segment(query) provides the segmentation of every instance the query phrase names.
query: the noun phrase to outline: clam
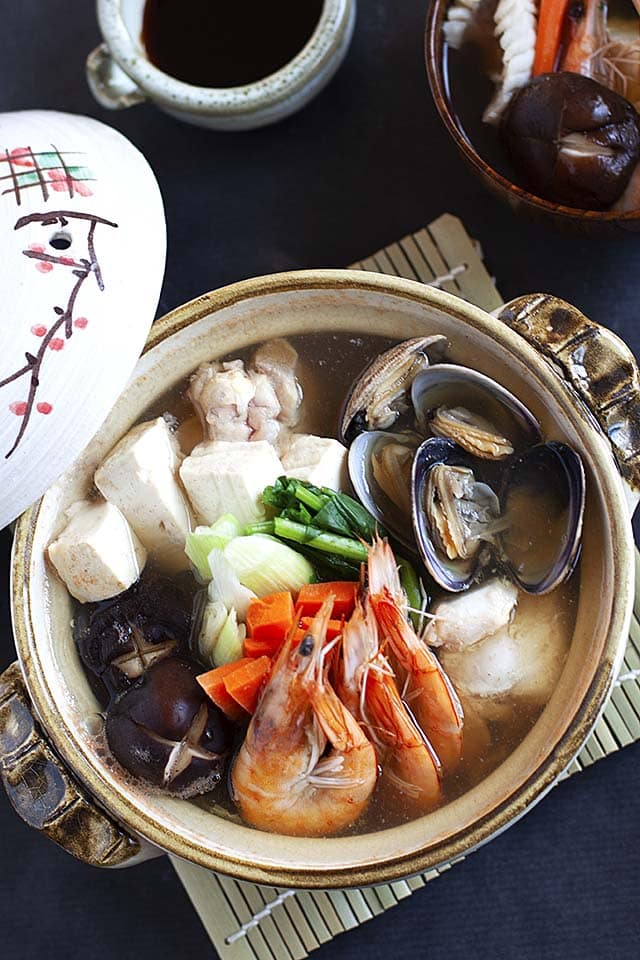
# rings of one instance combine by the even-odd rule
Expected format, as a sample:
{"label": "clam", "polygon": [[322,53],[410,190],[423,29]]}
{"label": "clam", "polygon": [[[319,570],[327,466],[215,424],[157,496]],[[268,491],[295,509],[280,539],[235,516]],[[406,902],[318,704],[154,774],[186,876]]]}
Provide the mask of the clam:
{"label": "clam", "polygon": [[423,562],[435,580],[444,588],[453,592],[464,590],[476,579],[480,567],[488,561],[489,555],[485,545],[494,540],[500,528],[500,506],[498,498],[489,485],[480,481],[476,477],[471,459],[463,449],[449,438],[431,438],[422,443],[415,455],[412,472],[412,519],[415,538]]}
{"label": "clam", "polygon": [[366,431],[357,435],[349,448],[348,463],[351,482],[358,497],[377,520],[402,543],[413,552],[415,548],[411,525],[412,502],[411,497],[411,472],[415,452],[421,441],[417,435],[409,433],[395,433],[380,431]]}
{"label": "clam", "polygon": [[428,350],[440,357],[448,345],[444,335],[432,335],[400,342],[378,356],[370,363],[354,382],[348,394],[340,416],[339,429],[339,438],[347,447],[358,434],[365,430],[386,430],[393,426],[400,415],[410,409],[409,393],[415,377],[429,365]]}
{"label": "clam", "polygon": [[415,455],[412,473],[412,520],[418,549],[427,569],[441,586],[452,592],[460,592],[481,578],[483,572],[492,567],[501,569],[526,592],[537,594],[549,592],[570,575],[578,558],[585,499],[585,476],[580,456],[566,444],[553,442],[536,444],[511,461],[500,480],[499,495],[481,478],[482,461],[473,461],[461,447],[449,439],[431,438],[421,445]]}
{"label": "clam", "polygon": [[425,436],[430,432],[438,436],[452,439],[469,454],[486,460],[500,460],[509,457],[516,451],[540,442],[541,436],[540,426],[531,412],[512,394],[492,379],[470,368],[457,365],[440,363],[420,372],[414,379],[411,390],[411,398],[416,414],[418,427]]}

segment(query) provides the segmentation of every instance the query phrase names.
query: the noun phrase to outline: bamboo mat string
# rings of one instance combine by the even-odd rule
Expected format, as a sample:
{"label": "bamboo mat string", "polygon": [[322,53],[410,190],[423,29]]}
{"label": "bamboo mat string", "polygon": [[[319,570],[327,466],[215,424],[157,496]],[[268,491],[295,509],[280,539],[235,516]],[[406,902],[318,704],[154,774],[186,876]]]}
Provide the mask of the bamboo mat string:
{"label": "bamboo mat string", "polygon": [[[302,960],[323,943],[389,909],[464,858],[414,877],[367,889],[316,891],[277,889],[234,880],[173,857],[172,862],[221,960]],[[352,266],[356,269],[364,269],[415,280],[446,290],[492,313],[504,303],[484,263],[480,246],[470,238],[460,220],[447,213],[424,228]],[[636,550],[636,595],[626,654],[609,703],[585,745],[560,779],[566,778],[621,747],[640,739],[640,555]]]}

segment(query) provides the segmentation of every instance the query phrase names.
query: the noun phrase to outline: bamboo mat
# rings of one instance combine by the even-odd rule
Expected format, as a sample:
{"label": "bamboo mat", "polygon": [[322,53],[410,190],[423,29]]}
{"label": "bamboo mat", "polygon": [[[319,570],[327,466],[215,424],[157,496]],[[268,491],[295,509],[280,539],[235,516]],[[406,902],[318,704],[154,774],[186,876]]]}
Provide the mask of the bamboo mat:
{"label": "bamboo mat", "polygon": [[[221,960],[301,960],[323,943],[389,909],[450,867],[445,866],[416,877],[372,888],[337,891],[302,891],[284,890],[237,881],[175,858],[170,858]],[[427,227],[391,245],[353,266],[358,268],[416,280],[437,286],[491,311],[501,306],[502,300],[484,264],[480,247],[469,238],[460,220],[445,214]],[[585,746],[566,772],[566,776],[581,770],[602,757],[640,738],[640,554],[636,552],[636,594],[630,634],[624,663],[610,701]]]}

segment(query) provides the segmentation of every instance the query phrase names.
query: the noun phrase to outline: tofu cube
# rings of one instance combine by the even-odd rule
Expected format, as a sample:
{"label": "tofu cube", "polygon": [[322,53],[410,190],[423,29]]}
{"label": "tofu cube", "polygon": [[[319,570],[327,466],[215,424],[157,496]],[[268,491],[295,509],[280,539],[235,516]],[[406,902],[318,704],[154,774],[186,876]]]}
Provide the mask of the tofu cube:
{"label": "tofu cube", "polygon": [[180,471],[181,479],[195,513],[201,521],[211,525],[225,513],[233,513],[243,526],[257,521],[265,517],[260,497],[265,486],[272,484],[284,473],[283,466],[272,445],[266,441],[251,442],[214,440],[199,444],[183,462]]}
{"label": "tofu cube", "polygon": [[293,434],[290,439],[281,460],[287,476],[309,482],[316,486],[325,486],[335,490],[343,490],[348,488],[347,448],[334,439],[304,434]]}
{"label": "tofu cube", "polygon": [[146,562],[147,552],[122,514],[116,507],[105,501],[84,501],[74,504],[67,512],[70,521],[57,539],[49,545],[48,554],[50,559],[71,595],[83,603],[99,601],[113,597],[128,589],[139,577]]}
{"label": "tofu cube", "polygon": [[133,427],[110,453],[95,473],[94,482],[104,497],[120,509],[148,551],[161,566],[169,570],[188,568],[188,560],[184,551],[186,537],[190,529],[190,512],[177,478],[180,455],[177,441],[162,417]]}

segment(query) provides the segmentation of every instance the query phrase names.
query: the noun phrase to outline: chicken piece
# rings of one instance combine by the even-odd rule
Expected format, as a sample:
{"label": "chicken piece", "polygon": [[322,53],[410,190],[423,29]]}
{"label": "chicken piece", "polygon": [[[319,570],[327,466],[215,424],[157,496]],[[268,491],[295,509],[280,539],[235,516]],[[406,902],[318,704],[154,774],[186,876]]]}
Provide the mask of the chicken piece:
{"label": "chicken piece", "polygon": [[249,371],[248,376],[254,388],[254,396],[248,408],[247,421],[251,432],[249,439],[253,441],[265,440],[273,444],[277,441],[280,434],[281,426],[279,419],[281,408],[273,384],[267,375],[253,371]]}
{"label": "chicken piece", "polygon": [[126,590],[139,578],[146,561],[146,551],[122,514],[116,507],[106,501],[81,501],[72,505],[67,512],[69,522],[57,539],[49,545],[48,556],[71,595],[83,603],[101,601],[115,596]]}
{"label": "chicken piece", "polygon": [[226,363],[202,364],[193,376],[188,391],[188,395],[202,423],[205,436],[211,440],[247,441],[251,438],[252,428],[248,422],[249,404],[253,401],[255,394],[255,386],[245,372],[243,362],[239,360]]}
{"label": "chicken piece", "polygon": [[302,398],[302,391],[296,376],[295,371],[299,355],[287,340],[278,337],[263,344],[254,353],[250,363],[251,367],[259,373],[265,374],[273,385],[280,407],[279,422],[285,426],[292,427],[296,425],[299,419],[299,415]]}
{"label": "chicken piece", "polygon": [[441,646],[451,650],[461,650],[479,642],[507,626],[511,620],[518,600],[518,589],[513,583],[500,579],[492,579],[463,593],[446,597],[436,602],[430,612],[435,618],[429,622],[424,634],[425,641],[432,646]]}
{"label": "chicken piece", "polygon": [[289,437],[282,459],[283,469],[287,476],[307,481],[317,486],[326,486],[336,491],[348,487],[347,450],[338,440],[306,434],[294,434]]}
{"label": "chicken piece", "polygon": [[183,462],[180,471],[180,477],[196,514],[205,524],[212,524],[226,513],[232,513],[243,526],[265,517],[260,497],[265,486],[272,484],[284,473],[284,468],[271,444],[264,440],[251,443],[216,440],[199,444]]}
{"label": "chicken piece", "polygon": [[146,548],[162,566],[169,570],[188,568],[188,560],[184,551],[185,540],[190,528],[190,516],[189,509],[176,477],[180,456],[177,441],[162,417],[133,427],[110,453],[95,473],[94,482],[104,497],[120,509]]}
{"label": "chicken piece", "polygon": [[206,438],[211,440],[240,441],[250,441],[267,440],[273,444],[277,439],[282,427],[278,419],[281,411],[280,404],[273,384],[268,375],[252,370],[246,371],[242,360],[205,364],[200,366],[191,381],[188,394],[201,421]]}

